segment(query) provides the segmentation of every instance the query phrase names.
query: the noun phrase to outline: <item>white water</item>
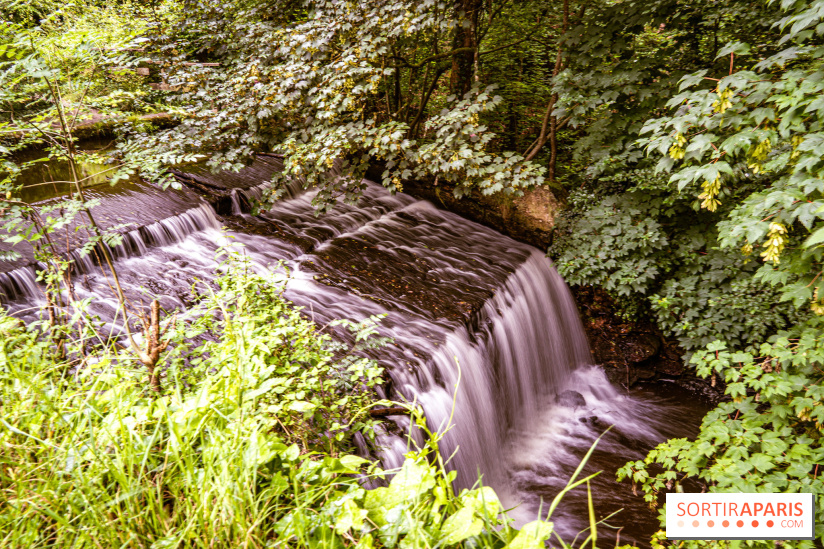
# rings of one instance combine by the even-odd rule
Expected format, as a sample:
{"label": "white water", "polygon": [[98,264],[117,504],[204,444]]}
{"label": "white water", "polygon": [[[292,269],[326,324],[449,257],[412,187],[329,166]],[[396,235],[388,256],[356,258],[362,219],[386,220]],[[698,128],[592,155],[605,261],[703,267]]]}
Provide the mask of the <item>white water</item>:
{"label": "white water", "polygon": [[[130,232],[114,253],[126,294],[137,304],[158,297],[165,310],[186,307],[192,281],[212,279],[218,266],[214,252],[230,242],[242,247],[256,269],[268,269],[285,259],[293,275],[285,294],[323,326],[335,318],[361,319],[374,314],[386,314],[381,331],[396,340],[381,356],[392,380],[393,398],[417,402],[423,407],[431,429],[448,431],[440,447],[457,473],[456,488],[472,487],[481,473],[484,483],[495,488],[509,506],[521,505],[512,514],[521,522],[534,519],[545,500],[560,490],[590,444],[609,425],[616,426],[602,443],[617,463],[641,457],[642,450],[674,433],[671,423],[656,419],[651,412],[662,400],[631,398],[612,387],[601,370],[593,365],[572,295],[547,258],[534,249],[481,226],[404,195],[391,196],[378,185],[369,185],[360,207],[343,204],[329,215],[316,219],[309,193],[281,202],[259,219],[243,214],[235,194],[237,221],[247,224],[221,232],[221,220],[205,204]],[[105,277],[89,258],[73,254],[77,267],[74,276],[78,298],[93,297],[92,310],[114,330],[115,305]],[[0,275],[0,287],[6,292],[9,310],[31,321],[39,299],[32,269],[24,268]],[[399,465],[410,441],[385,433],[379,437],[385,466]],[[586,525],[586,516],[570,504],[557,527],[568,538]],[[581,406],[559,405],[557,395],[573,389],[587,401]],[[406,432],[409,419],[397,417],[397,424]],[[569,497],[580,506],[585,497],[580,492]],[[250,191],[246,198],[259,196],[263,186]],[[453,424],[448,424],[455,398]]]}

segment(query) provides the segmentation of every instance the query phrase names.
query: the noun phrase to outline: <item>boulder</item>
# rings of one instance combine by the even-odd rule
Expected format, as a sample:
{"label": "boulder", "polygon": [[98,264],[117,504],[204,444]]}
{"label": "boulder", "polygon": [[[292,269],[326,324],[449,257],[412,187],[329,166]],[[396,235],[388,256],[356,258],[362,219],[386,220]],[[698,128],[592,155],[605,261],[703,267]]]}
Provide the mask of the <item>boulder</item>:
{"label": "boulder", "polygon": [[557,395],[555,400],[557,404],[565,407],[576,408],[586,406],[586,399],[578,392],[570,390],[566,390]]}

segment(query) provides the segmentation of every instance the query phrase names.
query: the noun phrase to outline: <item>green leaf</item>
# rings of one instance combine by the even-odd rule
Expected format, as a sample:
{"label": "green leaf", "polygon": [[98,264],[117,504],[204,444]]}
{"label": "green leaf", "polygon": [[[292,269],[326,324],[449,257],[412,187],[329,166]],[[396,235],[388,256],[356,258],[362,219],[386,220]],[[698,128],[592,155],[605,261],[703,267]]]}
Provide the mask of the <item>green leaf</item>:
{"label": "green leaf", "polygon": [[288,407],[290,409],[297,412],[308,412],[315,409],[316,405],[306,401],[299,400],[290,403]]}
{"label": "green leaf", "polygon": [[731,54],[740,55],[745,55],[749,53],[751,48],[749,44],[742,42],[732,42],[727,44],[722,48],[719,51],[716,57],[716,59],[727,56]]}
{"label": "green leaf", "polygon": [[300,450],[297,444],[292,444],[283,452],[282,456],[288,461],[295,461],[300,454]]}
{"label": "green leaf", "polygon": [[804,247],[807,248],[823,243],[824,243],[824,227],[820,227],[808,237],[804,243]]}
{"label": "green leaf", "polygon": [[351,529],[358,531],[363,529],[364,525],[364,520],[367,515],[367,511],[359,508],[357,504],[348,498],[341,507],[340,514],[335,523],[335,529],[337,533],[342,535]]}
{"label": "green leaf", "polygon": [[449,545],[458,543],[470,537],[480,534],[483,528],[483,521],[475,516],[475,510],[471,507],[463,507],[457,512],[446,519],[440,531],[440,542],[445,545]]}
{"label": "green leaf", "polygon": [[553,531],[553,523],[540,520],[537,520],[526,524],[522,527],[516,536],[506,547],[508,549],[545,549],[545,541],[549,538]]}
{"label": "green leaf", "polygon": [[461,500],[464,505],[472,508],[481,516],[488,519],[495,519],[503,509],[503,507],[495,491],[491,487],[484,486],[482,488],[468,492],[462,496]]}
{"label": "green leaf", "polygon": [[356,470],[362,465],[371,462],[366,459],[359,456],[353,455],[345,455],[340,458],[340,462],[347,468],[352,470]]}
{"label": "green leaf", "polygon": [[765,454],[761,453],[757,453],[752,455],[749,459],[750,463],[759,471],[763,473],[767,472],[775,466],[773,459],[769,456]]}
{"label": "green leaf", "polygon": [[370,518],[380,525],[385,523],[386,512],[403,503],[410,501],[415,501],[434,488],[436,483],[434,473],[428,464],[418,462],[411,458],[407,458],[401,469],[393,478],[388,487],[379,487],[367,492],[364,502],[364,506],[370,513]]}

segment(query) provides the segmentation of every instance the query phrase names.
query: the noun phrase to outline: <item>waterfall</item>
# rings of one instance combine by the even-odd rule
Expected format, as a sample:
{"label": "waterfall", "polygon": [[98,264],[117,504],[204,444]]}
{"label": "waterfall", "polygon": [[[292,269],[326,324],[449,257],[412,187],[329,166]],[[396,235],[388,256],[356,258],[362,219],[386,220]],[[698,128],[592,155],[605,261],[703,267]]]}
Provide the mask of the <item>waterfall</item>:
{"label": "waterfall", "polygon": [[242,206],[240,202],[240,194],[237,189],[233,189],[230,194],[231,204],[231,215],[242,215],[244,214]]}
{"label": "waterfall", "polygon": [[30,266],[24,266],[6,273],[0,272],[0,303],[31,298],[35,298],[41,292],[36,281],[36,272],[34,268]]}
{"label": "waterfall", "polygon": [[[284,293],[321,327],[338,318],[358,319],[385,314],[379,330],[395,342],[377,352],[390,380],[385,397],[417,402],[424,410],[430,429],[446,432],[440,446],[456,475],[455,488],[472,487],[481,473],[483,483],[496,489],[506,504],[521,506],[515,512],[520,523],[536,518],[539,509],[560,490],[588,447],[610,424],[616,426],[601,444],[609,452],[595,455],[589,467],[613,468],[627,459],[641,459],[644,449],[669,436],[685,436],[680,420],[667,423],[662,406],[676,417],[687,414],[679,405],[653,396],[632,398],[612,387],[601,370],[594,366],[571,292],[545,256],[535,249],[468,220],[403,194],[391,195],[383,187],[369,182],[358,205],[341,203],[330,213],[317,218],[311,202],[315,192],[293,193],[256,218],[243,212],[243,200],[259,199],[271,174],[271,166],[263,166],[233,191],[233,215],[221,220],[208,204],[174,195],[166,208],[166,195],[145,188],[101,202],[118,204],[113,216],[136,203],[145,205],[141,226],[123,234],[123,242],[112,250],[127,299],[138,304],[157,298],[166,311],[188,306],[193,279],[210,281],[220,267],[214,255],[219,247],[232,243],[242,247],[253,268],[262,271],[284,261],[292,275]],[[90,308],[114,332],[118,306],[104,274],[89,257],[70,252],[75,262],[74,278],[78,299],[92,298]],[[9,311],[27,321],[36,320],[33,306],[41,299],[31,264],[0,275],[0,288]],[[398,428],[378,430],[379,451],[386,467],[400,465],[411,439],[420,443],[420,433],[410,430],[407,416],[392,417]],[[586,520],[586,494],[571,493],[563,514],[555,519],[558,530],[571,537]],[[629,494],[609,498],[617,489],[606,480],[597,485],[599,501],[608,501],[607,512],[626,505]],[[197,175],[211,185],[232,183],[231,173],[212,179]],[[642,501],[636,513],[645,513]]]}
{"label": "waterfall", "polygon": [[[461,326],[447,335],[443,344],[432,347],[430,360],[420,366],[424,371],[392,370],[394,386],[407,400],[420,402],[430,425],[439,430],[450,429],[441,446],[445,456],[449,456],[459,449],[452,463],[457,472],[456,487],[469,488],[476,482],[479,470],[483,473],[487,484],[502,486],[505,473],[501,450],[506,445],[509,431],[515,426],[530,422],[554,399],[573,371],[589,361],[588,345],[570,292],[549,261],[535,251],[517,269],[479,313],[479,329],[473,331]],[[452,426],[447,425],[455,396],[455,415]],[[387,457],[393,463],[400,460],[400,456]],[[393,444],[395,454],[400,445]]]}

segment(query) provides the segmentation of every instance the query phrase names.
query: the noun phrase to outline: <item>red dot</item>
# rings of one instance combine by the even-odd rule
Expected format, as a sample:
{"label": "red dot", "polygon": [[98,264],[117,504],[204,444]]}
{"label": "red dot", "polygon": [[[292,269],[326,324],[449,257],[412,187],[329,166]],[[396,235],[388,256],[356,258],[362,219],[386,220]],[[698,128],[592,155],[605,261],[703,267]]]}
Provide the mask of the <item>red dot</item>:
{"label": "red dot", "polygon": [[738,520],[736,524],[739,527],[743,527],[744,523],[742,520]]}
{"label": "red dot", "polygon": [[772,520],[768,520],[766,524],[768,527],[772,527],[774,526],[774,522]]}
{"label": "red dot", "polygon": [[724,528],[725,527],[728,527],[730,523],[729,522],[728,520],[724,520],[722,524]]}
{"label": "red dot", "polygon": [[755,527],[756,527],[760,524],[759,523],[757,520],[753,520],[752,522],[752,526]]}
{"label": "red dot", "polygon": [[698,520],[694,520],[692,523],[693,527],[697,527],[699,526],[699,522]]}
{"label": "red dot", "polygon": [[714,527],[714,521],[710,520],[709,520],[707,524],[708,527]]}

